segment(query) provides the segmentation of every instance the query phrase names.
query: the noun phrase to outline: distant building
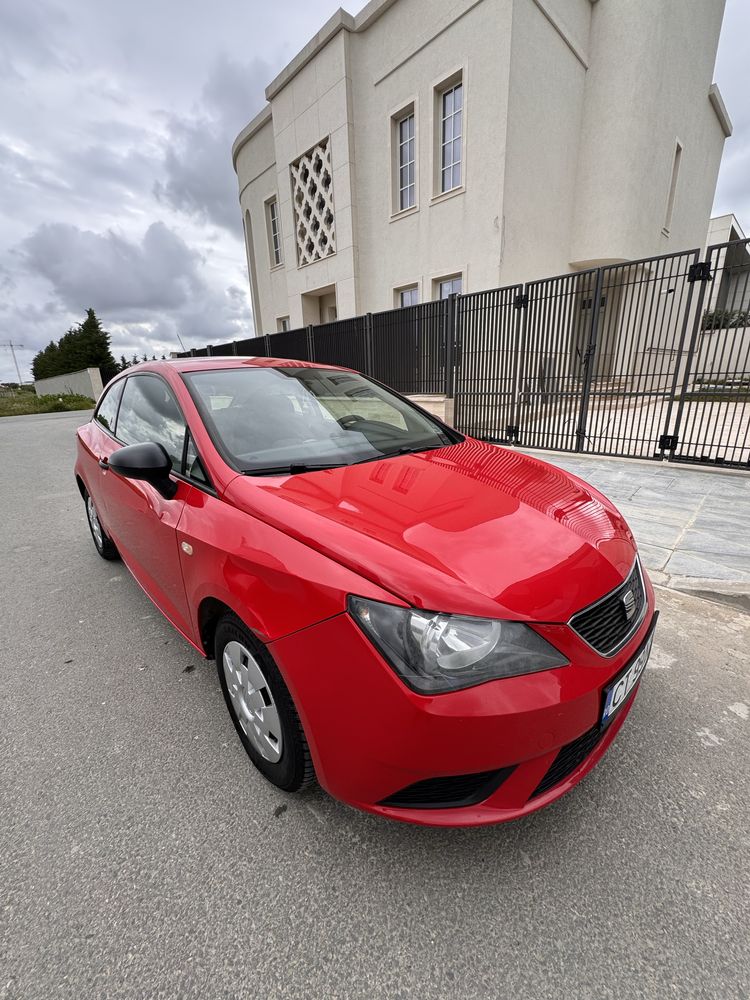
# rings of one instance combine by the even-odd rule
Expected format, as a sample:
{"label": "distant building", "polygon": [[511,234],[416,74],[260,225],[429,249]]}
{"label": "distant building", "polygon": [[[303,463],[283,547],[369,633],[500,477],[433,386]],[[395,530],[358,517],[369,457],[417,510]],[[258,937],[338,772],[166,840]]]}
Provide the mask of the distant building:
{"label": "distant building", "polygon": [[232,156],[238,177],[256,329],[266,333],[432,299],[701,245],[705,237],[721,155],[732,126],[712,75],[725,3],[687,3],[681,0],[373,0],[355,17],[340,9],[266,89],[267,105],[235,139]]}
{"label": "distant building", "polygon": [[[745,242],[721,251],[717,262],[722,268],[720,281],[713,284],[710,308],[729,314],[722,319],[743,327],[750,326],[750,245]],[[708,247],[730,242],[745,241],[746,237],[737,219],[733,214],[711,218],[707,242]]]}

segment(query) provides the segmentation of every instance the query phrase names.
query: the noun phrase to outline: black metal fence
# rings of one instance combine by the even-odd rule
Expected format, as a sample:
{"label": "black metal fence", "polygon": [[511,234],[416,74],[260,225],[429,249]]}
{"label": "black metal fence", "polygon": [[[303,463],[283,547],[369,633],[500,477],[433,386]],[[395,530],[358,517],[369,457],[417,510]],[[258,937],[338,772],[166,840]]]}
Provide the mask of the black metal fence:
{"label": "black metal fence", "polygon": [[234,342],[214,345],[181,353],[178,357],[235,355],[276,357],[339,365],[359,370],[391,386],[399,392],[411,394],[444,394],[446,390],[446,346],[449,328],[448,320],[450,303],[443,300],[301,328]]}
{"label": "black metal fence", "polygon": [[694,249],[423,304],[186,352],[198,356],[226,354],[285,357],[354,367],[407,394],[444,394],[454,401],[453,422],[460,431],[486,439],[535,448],[750,467],[750,239],[711,247],[704,258]]}

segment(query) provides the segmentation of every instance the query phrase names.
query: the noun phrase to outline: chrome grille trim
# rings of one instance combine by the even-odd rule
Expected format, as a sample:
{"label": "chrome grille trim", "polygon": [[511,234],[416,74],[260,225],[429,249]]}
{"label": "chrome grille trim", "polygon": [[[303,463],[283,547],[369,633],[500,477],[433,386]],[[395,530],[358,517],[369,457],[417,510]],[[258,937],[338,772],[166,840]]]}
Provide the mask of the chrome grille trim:
{"label": "chrome grille trim", "polygon": [[[569,626],[581,640],[599,655],[607,657],[612,657],[629,642],[642,623],[648,609],[648,601],[644,578],[639,558],[636,556],[633,566],[624,582],[598,600],[577,612],[568,621]],[[615,644],[603,648],[592,643],[576,626],[576,621],[585,616],[590,616],[592,611],[601,605],[611,601],[635,583],[639,584],[641,596],[641,605],[637,614],[625,634],[621,636]]]}

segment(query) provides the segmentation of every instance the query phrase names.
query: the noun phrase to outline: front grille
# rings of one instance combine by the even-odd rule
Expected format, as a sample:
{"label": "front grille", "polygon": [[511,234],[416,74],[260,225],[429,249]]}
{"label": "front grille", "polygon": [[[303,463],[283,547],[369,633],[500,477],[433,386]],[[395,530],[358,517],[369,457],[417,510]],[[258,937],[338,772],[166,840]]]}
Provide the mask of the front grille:
{"label": "front grille", "polygon": [[561,782],[576,770],[596,747],[602,735],[598,727],[594,727],[575,740],[561,748],[540,783],[532,794],[531,798],[539,796]]}
{"label": "front grille", "polygon": [[510,767],[501,769],[471,774],[431,778],[415,783],[404,788],[378,803],[385,806],[420,809],[457,808],[477,804],[490,796],[512,772],[515,768]]}
{"label": "front grille", "polygon": [[635,632],[643,618],[646,608],[646,595],[640,566],[637,560],[626,581],[602,599],[572,617],[569,624],[574,631],[599,653],[605,656],[612,655],[623,646]]}

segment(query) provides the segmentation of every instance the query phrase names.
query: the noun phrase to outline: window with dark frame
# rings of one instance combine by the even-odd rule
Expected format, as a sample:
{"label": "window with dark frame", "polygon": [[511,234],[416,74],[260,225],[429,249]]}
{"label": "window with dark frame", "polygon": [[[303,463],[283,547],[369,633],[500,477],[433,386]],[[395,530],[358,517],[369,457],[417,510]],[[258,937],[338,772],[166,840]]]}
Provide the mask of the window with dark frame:
{"label": "window with dark frame", "polygon": [[400,308],[416,305],[419,303],[419,294],[417,285],[402,288],[399,292],[399,306]]}
{"label": "window with dark frame", "polygon": [[438,284],[440,299],[446,299],[455,294],[461,294],[462,290],[462,275],[458,275],[440,280]]}

